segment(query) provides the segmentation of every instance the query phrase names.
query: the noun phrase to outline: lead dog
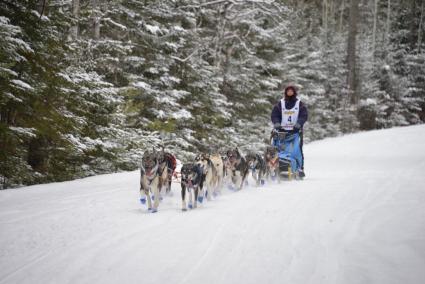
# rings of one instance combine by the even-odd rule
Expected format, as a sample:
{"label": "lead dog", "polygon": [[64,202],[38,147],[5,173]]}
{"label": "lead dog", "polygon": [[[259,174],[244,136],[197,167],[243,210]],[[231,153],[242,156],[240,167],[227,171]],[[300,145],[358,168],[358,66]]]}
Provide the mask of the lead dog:
{"label": "lead dog", "polygon": [[264,160],[261,156],[260,154],[256,153],[248,153],[245,158],[248,164],[249,170],[251,170],[253,178],[256,180],[256,184],[257,186],[262,185],[264,185],[264,180],[266,172],[266,164]]}
{"label": "lead dog", "polygon": [[248,165],[246,161],[242,156],[237,148],[236,149],[232,149],[227,151],[226,154],[228,161],[227,159],[227,164],[228,170],[231,176],[231,180],[237,190],[241,190],[243,186],[245,180],[247,176],[249,170]]}
{"label": "lead dog", "polygon": [[[203,175],[200,165],[192,163],[187,163],[182,166],[181,171],[181,188],[182,206],[182,210],[185,211],[187,210],[186,205],[186,190],[189,194],[189,200],[188,205],[189,209],[197,208],[197,201],[199,193],[203,194],[202,193],[203,185],[202,183],[203,179],[202,175]],[[193,197],[192,190],[194,193],[194,200]]]}
{"label": "lead dog", "polygon": [[163,148],[162,151],[158,153],[158,158],[159,166],[158,170],[160,178],[159,182],[160,186],[160,192],[163,186],[166,188],[166,194],[169,194],[171,191],[172,176],[176,167],[176,159],[171,153],[165,152]]}
{"label": "lead dog", "polygon": [[157,154],[154,149],[153,151],[145,151],[142,158],[142,162],[140,172],[140,202],[143,204],[148,203],[148,210],[152,210],[152,214],[153,213],[157,212],[159,204],[159,198],[156,198],[152,208],[152,203],[150,193],[152,193],[158,197],[159,197],[160,187],[160,178],[158,172],[158,168],[159,166]]}

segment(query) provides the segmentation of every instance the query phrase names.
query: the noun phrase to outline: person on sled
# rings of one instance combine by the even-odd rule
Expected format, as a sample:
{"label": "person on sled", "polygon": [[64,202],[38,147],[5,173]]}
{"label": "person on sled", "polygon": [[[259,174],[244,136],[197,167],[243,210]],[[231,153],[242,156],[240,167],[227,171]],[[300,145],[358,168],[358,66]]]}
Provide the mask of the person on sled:
{"label": "person on sled", "polygon": [[299,177],[305,177],[304,167],[303,142],[303,124],[307,121],[308,117],[308,112],[306,106],[297,97],[297,91],[295,86],[290,85],[285,88],[283,97],[278,103],[274,105],[271,115],[271,120],[275,129],[277,130],[281,130],[298,132],[300,136],[300,147],[302,158],[302,162],[301,169],[299,173]]}

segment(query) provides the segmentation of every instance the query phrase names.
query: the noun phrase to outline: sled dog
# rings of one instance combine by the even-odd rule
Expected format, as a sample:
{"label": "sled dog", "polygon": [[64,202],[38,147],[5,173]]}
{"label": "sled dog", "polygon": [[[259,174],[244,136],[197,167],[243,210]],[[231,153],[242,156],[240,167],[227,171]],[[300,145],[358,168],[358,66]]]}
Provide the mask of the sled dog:
{"label": "sled dog", "polygon": [[264,160],[260,154],[256,153],[248,153],[245,158],[248,165],[249,170],[252,172],[252,175],[256,182],[257,187],[258,186],[264,184],[264,179],[266,172],[266,164]]}
{"label": "sled dog", "polygon": [[166,194],[169,194],[171,191],[172,176],[176,167],[176,159],[171,153],[165,152],[163,148],[162,151],[158,153],[158,158],[159,166],[158,171],[159,175],[160,193],[163,186],[166,190]]}
{"label": "sled dog", "polygon": [[266,174],[267,178],[271,178],[273,179],[277,178],[278,182],[280,181],[279,168],[279,162],[278,151],[277,147],[273,146],[267,146],[267,147],[264,154],[264,158],[266,166]]}
{"label": "sled dog", "polygon": [[233,184],[236,188],[237,190],[241,190],[245,181],[246,178],[249,170],[248,165],[245,159],[240,153],[237,147],[236,149],[232,149],[227,151],[226,154],[228,160],[227,163],[227,167],[231,177],[231,180]]}
{"label": "sled dog", "polygon": [[197,202],[199,195],[203,193],[202,190],[203,186],[202,182],[203,177],[202,176],[203,174],[200,165],[193,163],[187,163],[182,166],[181,171],[181,188],[182,206],[182,210],[185,211],[187,210],[186,203],[186,190],[189,194],[188,207],[190,209],[197,207]]}
{"label": "sled dog", "polygon": [[210,154],[210,159],[212,162],[216,170],[215,188],[214,191],[215,194],[219,194],[221,193],[221,189],[223,186],[225,171],[224,163],[220,154],[216,153],[211,155]]}
{"label": "sled dog", "polygon": [[211,196],[213,195],[216,185],[217,181],[217,170],[214,165],[210,158],[210,154],[203,153],[198,155],[195,159],[196,163],[201,167],[203,175],[203,184],[206,188],[205,193],[208,200],[211,200]]}
{"label": "sled dog", "polygon": [[[157,154],[155,150],[149,151],[149,150],[144,152],[140,171],[140,193],[141,197],[140,200],[142,204],[148,203],[148,210],[152,210],[152,212],[157,212],[159,204],[160,182],[160,177],[158,174],[158,170],[159,166]],[[150,197],[151,192],[152,194],[157,197],[154,201],[153,208],[152,206],[151,195]]]}

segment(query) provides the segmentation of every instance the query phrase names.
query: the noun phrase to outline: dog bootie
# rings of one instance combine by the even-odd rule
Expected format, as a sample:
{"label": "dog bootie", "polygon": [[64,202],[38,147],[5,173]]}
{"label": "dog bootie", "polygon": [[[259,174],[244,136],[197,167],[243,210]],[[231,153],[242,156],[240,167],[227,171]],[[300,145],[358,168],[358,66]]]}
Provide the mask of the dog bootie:
{"label": "dog bootie", "polygon": [[198,202],[202,203],[203,201],[203,197],[202,196],[198,196]]}
{"label": "dog bootie", "polygon": [[190,203],[189,202],[188,207],[189,209],[193,209],[193,205]]}
{"label": "dog bootie", "polygon": [[153,208],[151,212],[152,213],[157,213],[159,211],[157,209]]}
{"label": "dog bootie", "polygon": [[261,179],[260,182],[261,186],[264,186],[265,184],[265,180]]}
{"label": "dog bootie", "polygon": [[141,205],[142,204],[146,204],[146,198],[140,198]]}

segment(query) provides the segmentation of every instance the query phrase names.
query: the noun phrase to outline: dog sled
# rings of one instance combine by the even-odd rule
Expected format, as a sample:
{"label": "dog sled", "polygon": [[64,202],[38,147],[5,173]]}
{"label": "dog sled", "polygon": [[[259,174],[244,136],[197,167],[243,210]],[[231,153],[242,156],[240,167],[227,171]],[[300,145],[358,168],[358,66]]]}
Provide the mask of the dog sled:
{"label": "dog sled", "polygon": [[300,145],[300,133],[292,131],[287,131],[283,130],[272,130],[272,145],[278,149],[279,167],[279,173],[280,177],[286,178],[290,180],[294,178],[298,179],[300,178],[299,173],[302,163],[302,157]]}

